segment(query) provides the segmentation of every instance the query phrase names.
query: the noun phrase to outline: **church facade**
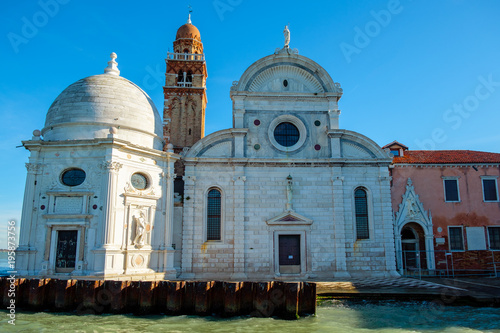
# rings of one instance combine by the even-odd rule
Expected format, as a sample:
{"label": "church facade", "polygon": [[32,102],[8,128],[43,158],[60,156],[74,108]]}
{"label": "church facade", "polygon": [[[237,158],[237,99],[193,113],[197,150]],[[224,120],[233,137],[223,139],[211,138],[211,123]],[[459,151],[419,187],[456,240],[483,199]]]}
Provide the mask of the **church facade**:
{"label": "church facade", "polygon": [[177,31],[173,53],[168,54],[163,120],[150,98],[136,85],[120,76],[114,53],[104,73],[79,80],[63,91],[48,110],[44,128],[22,144],[31,152],[24,200],[17,268],[21,275],[30,276],[119,279],[321,279],[366,276],[397,276],[389,168],[393,157],[373,141],[359,133],[340,128],[338,103],[343,90],[321,66],[289,47],[288,42],[272,54],[253,63],[231,87],[230,93],[233,104],[233,127],[204,136],[207,70],[199,30],[189,21]]}

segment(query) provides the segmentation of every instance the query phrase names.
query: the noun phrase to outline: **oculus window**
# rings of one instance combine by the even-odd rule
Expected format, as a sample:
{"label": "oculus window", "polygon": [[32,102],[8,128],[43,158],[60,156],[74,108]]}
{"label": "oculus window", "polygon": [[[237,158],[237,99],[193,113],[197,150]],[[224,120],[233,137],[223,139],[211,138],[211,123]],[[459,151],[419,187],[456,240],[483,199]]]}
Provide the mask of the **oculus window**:
{"label": "oculus window", "polygon": [[132,175],[131,179],[131,183],[133,187],[139,190],[143,190],[147,188],[148,186],[148,180],[146,176],[140,173],[136,173]]}
{"label": "oculus window", "polygon": [[290,147],[294,145],[298,142],[300,137],[300,133],[297,127],[293,124],[289,122],[283,122],[278,125],[274,130],[274,137],[277,143],[285,147]]}
{"label": "oculus window", "polygon": [[64,185],[69,186],[76,186],[80,185],[84,182],[86,178],[86,172],[80,169],[74,168],[75,169],[70,169],[65,171],[61,176],[61,181]]}
{"label": "oculus window", "polygon": [[268,130],[268,136],[271,143],[275,148],[283,152],[293,152],[304,146],[307,136],[307,131],[303,122],[298,118],[292,115],[282,115],[275,118],[270,124]]}

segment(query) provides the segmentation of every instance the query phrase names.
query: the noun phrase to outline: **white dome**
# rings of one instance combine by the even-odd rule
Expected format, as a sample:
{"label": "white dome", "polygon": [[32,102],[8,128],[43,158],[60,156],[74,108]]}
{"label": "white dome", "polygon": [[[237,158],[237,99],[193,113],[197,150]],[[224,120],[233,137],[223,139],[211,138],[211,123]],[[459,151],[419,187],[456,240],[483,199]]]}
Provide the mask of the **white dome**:
{"label": "white dome", "polygon": [[46,117],[45,128],[41,131],[45,141],[74,140],[80,140],[100,138],[106,138],[112,133],[116,137],[138,145],[161,150],[163,145],[162,137],[163,133],[161,118],[152,100],[142,89],[130,81],[117,75],[107,74],[101,74],[82,79],[68,86],[55,100],[49,109]]}

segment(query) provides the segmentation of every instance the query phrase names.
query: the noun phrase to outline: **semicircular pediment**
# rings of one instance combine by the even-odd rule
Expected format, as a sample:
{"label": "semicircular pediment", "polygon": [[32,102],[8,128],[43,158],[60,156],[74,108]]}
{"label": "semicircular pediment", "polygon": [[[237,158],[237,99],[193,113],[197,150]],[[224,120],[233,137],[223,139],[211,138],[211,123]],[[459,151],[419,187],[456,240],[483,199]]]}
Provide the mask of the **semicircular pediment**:
{"label": "semicircular pediment", "polygon": [[281,64],[279,65],[271,66],[257,73],[247,86],[247,90],[251,92],[296,92],[317,93],[321,93],[325,92],[322,82],[312,74],[306,70],[295,64]]}

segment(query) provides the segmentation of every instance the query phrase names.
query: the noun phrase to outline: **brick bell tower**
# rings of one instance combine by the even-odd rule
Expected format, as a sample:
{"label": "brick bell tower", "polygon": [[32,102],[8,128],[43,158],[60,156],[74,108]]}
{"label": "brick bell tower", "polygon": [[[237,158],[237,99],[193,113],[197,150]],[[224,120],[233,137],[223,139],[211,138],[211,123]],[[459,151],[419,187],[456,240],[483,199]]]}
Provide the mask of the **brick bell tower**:
{"label": "brick bell tower", "polygon": [[177,151],[185,147],[190,147],[204,136],[205,120],[205,110],[207,102],[206,89],[206,83],[207,73],[204,53],[199,30],[191,22],[191,14],[189,14],[188,21],[177,30],[176,39],[173,43],[174,52],[168,52],[166,62],[166,82],[164,88],[164,138],[167,143],[171,143]]}

